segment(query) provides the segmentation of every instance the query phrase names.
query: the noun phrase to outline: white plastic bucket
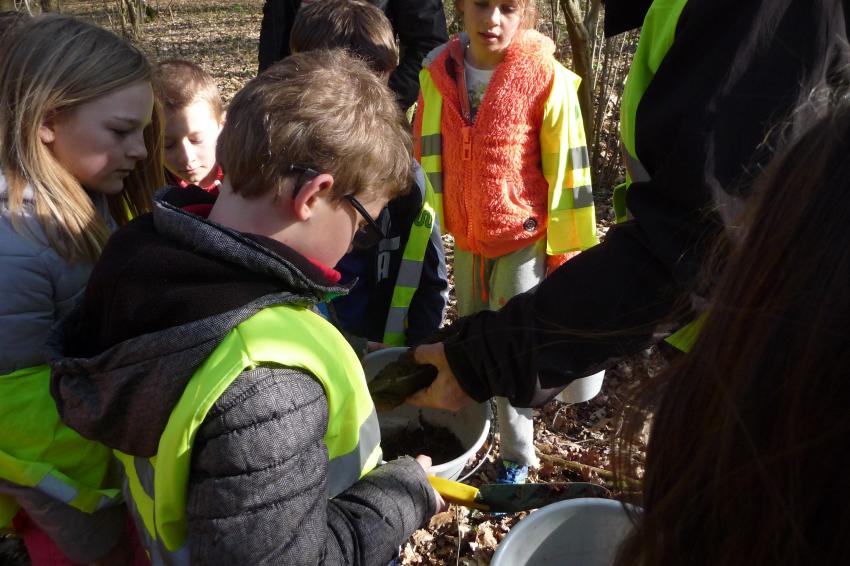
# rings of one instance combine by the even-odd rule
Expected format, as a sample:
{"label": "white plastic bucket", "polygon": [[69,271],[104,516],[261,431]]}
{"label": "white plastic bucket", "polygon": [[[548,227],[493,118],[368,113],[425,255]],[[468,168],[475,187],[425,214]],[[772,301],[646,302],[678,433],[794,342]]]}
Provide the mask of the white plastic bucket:
{"label": "white plastic bucket", "polygon": [[[468,461],[477,453],[487,438],[491,422],[489,405],[485,403],[468,406],[455,413],[441,410],[415,407],[403,404],[389,411],[378,412],[378,417],[382,435],[393,433],[405,428],[417,428],[420,422],[424,421],[432,425],[444,427],[453,433],[466,451],[458,457],[447,462],[434,462],[430,470],[430,474],[449,479],[457,479]],[[386,365],[400,356],[408,348],[388,348],[370,353],[362,360],[367,381],[373,377]]]}
{"label": "white plastic bucket", "polygon": [[554,398],[564,403],[573,404],[588,401],[597,395],[601,390],[605,374],[604,370],[586,377],[575,379],[561,392]]}
{"label": "white plastic bucket", "polygon": [[594,498],[580,498],[552,504],[530,514],[518,523],[499,544],[491,562],[491,566],[514,566],[554,564],[568,566],[610,566],[614,560],[618,546],[632,528],[632,524],[621,503],[614,500]]}

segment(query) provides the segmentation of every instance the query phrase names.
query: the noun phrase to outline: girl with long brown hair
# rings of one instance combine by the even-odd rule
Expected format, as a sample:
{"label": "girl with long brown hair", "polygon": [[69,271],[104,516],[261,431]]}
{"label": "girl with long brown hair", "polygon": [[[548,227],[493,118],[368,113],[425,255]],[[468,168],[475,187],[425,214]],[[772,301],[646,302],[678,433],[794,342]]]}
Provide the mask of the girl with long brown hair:
{"label": "girl with long brown hair", "polygon": [[691,352],[650,383],[634,402],[618,451],[621,472],[635,473],[629,458],[646,421],[652,421],[644,480],[643,513],[637,520],[635,533],[621,546],[617,565],[687,565],[834,564],[845,562],[850,551],[850,513],[840,479],[850,463],[845,443],[850,432],[850,226],[846,218],[850,203],[850,106],[844,104],[814,125],[774,161],[761,177],[755,195],[738,230],[729,232],[729,258],[713,294],[702,331]]}

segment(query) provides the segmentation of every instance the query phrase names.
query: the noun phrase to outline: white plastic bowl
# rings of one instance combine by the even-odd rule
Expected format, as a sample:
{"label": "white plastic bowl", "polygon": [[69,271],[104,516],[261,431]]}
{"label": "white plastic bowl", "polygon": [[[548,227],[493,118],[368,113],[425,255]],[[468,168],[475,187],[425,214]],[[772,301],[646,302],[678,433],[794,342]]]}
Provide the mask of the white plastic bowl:
{"label": "white plastic bowl", "polygon": [[580,498],[552,504],[530,514],[518,523],[499,544],[491,562],[491,566],[517,566],[554,564],[568,566],[610,566],[614,560],[618,546],[632,528],[632,524],[621,503],[614,500],[594,498]]}
{"label": "white plastic bowl", "polygon": [[[378,417],[382,435],[392,433],[404,428],[417,427],[421,421],[448,429],[456,436],[466,451],[458,457],[447,462],[434,462],[430,470],[430,474],[449,479],[457,479],[468,461],[477,453],[487,438],[491,423],[489,403],[471,405],[455,413],[442,410],[415,407],[404,404],[389,411],[378,412]],[[367,381],[376,375],[384,366],[398,358],[408,348],[396,347],[376,351],[369,354],[362,360]]]}
{"label": "white plastic bowl", "polygon": [[564,403],[573,404],[588,401],[597,395],[601,390],[605,374],[605,370],[599,372],[586,377],[576,379],[572,382],[554,398]]}

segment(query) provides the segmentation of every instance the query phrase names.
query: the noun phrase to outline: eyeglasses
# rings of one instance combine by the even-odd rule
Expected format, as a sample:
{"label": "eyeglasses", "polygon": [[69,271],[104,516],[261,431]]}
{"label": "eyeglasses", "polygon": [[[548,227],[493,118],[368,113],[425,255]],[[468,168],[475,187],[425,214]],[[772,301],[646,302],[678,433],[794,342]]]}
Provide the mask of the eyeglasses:
{"label": "eyeglasses", "polygon": [[[372,247],[387,237],[377,222],[367,211],[363,205],[352,195],[345,195],[344,197],[361,216],[366,221],[366,225],[359,228],[355,234],[352,244],[356,249],[367,249]],[[319,175],[318,171],[310,167],[296,164],[292,164],[288,166],[290,172],[299,172],[293,191],[293,198],[295,198],[303,184]]]}
{"label": "eyeglasses", "polygon": [[[292,194],[293,200],[295,198],[302,187],[306,182],[318,176],[320,173],[316,170],[308,166],[293,164],[288,165],[288,171],[291,173],[299,172],[295,182]],[[276,198],[280,197],[279,191]]]}
{"label": "eyeglasses", "polygon": [[385,234],[374,218],[368,213],[363,205],[352,195],[345,195],[344,197],[361,216],[366,221],[366,225],[359,228],[355,234],[352,244],[356,249],[367,249],[379,244],[377,243],[386,238]]}

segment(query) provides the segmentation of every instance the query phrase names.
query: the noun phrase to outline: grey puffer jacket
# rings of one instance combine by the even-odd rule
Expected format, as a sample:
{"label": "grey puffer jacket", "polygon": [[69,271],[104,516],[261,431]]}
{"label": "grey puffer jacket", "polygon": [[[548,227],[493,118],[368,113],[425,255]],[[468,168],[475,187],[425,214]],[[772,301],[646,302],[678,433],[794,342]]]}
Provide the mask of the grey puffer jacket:
{"label": "grey puffer jacket", "polygon": [[83,291],[92,265],[84,263],[70,263],[57,254],[49,245],[43,229],[36,217],[29,188],[25,192],[24,207],[17,217],[18,230],[13,224],[8,198],[8,189],[5,177],[0,173],[0,299],[0,376],[44,363],[43,348],[51,327],[57,320],[69,312]]}
{"label": "grey puffer jacket", "polygon": [[[84,435],[137,457],[155,455],[167,419],[193,373],[233,327],[267,306],[294,302],[312,303],[345,290],[328,279],[330,273],[282,245],[266,238],[235,232],[179,208],[188,205],[197,213],[212,202],[210,195],[191,189],[170,190],[159,196],[153,214],[139,217],[114,235],[94,270],[83,303],[56,330],[48,346],[53,375],[52,390],[64,422]],[[299,369],[263,366],[243,372],[214,404],[194,440],[188,491],[188,545],[192,564],[387,564],[398,546],[435,512],[435,500],[422,468],[411,458],[396,460],[373,471],[330,500],[327,492],[328,456],[323,440],[329,418],[324,389],[312,375]]]}

